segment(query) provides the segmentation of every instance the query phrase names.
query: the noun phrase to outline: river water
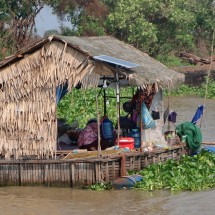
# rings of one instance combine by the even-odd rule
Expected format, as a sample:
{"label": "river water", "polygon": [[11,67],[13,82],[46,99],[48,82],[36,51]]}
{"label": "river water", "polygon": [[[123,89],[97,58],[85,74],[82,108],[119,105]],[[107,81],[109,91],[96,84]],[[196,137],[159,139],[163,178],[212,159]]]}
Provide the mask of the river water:
{"label": "river water", "polygon": [[[30,187],[2,187],[0,190],[0,214],[7,215],[83,215],[104,215],[109,214],[113,215],[124,214],[128,215],[133,214],[165,215],[169,214],[174,215],[211,215],[215,214],[215,206],[214,202],[215,198],[215,189],[196,192],[180,192],[162,191],[148,192],[139,190],[105,191],[94,191],[77,189],[65,188]],[[177,112],[177,124],[186,121],[191,121],[192,118],[198,106],[198,105],[205,104],[206,108],[202,123],[203,140],[208,141],[215,141],[215,112],[214,110],[215,100],[207,100],[189,97],[172,97],[170,100],[170,105],[171,109]]]}

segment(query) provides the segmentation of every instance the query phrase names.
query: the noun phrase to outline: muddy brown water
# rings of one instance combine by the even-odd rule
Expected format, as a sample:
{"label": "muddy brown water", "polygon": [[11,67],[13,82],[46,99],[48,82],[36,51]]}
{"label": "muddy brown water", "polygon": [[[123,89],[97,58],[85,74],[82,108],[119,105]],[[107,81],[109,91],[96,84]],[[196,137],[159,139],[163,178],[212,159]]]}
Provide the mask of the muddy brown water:
{"label": "muddy brown water", "polygon": [[[152,215],[160,214],[164,215],[168,214],[175,215],[211,215],[215,214],[215,206],[214,202],[215,198],[215,189],[196,192],[191,192],[185,191],[181,192],[161,191],[148,192],[139,190],[105,191],[94,191],[77,189],[65,188],[29,187],[0,187],[0,214],[7,215],[67,215],[71,214],[76,215],[102,215],[111,214],[115,215],[122,214],[129,215],[138,214],[147,214]],[[171,100],[171,109],[177,112],[177,125],[184,121],[190,121],[199,105],[204,103],[203,99],[187,97],[173,97]],[[206,113],[202,123],[203,139],[209,141],[215,141],[215,112],[214,110],[215,100],[208,100],[205,102],[206,106]]]}

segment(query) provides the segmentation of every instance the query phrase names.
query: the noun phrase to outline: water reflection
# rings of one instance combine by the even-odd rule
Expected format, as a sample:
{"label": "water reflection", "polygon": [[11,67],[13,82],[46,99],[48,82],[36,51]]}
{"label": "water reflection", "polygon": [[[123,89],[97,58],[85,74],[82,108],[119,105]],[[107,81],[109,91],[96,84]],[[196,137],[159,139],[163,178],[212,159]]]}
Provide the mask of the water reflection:
{"label": "water reflection", "polygon": [[180,215],[185,214],[198,215],[203,214],[210,215],[214,214],[215,207],[214,202],[215,194],[214,190],[199,192],[180,192],[162,191],[148,192],[139,190],[105,191],[100,192],[98,191],[80,190],[76,189],[33,187],[7,187],[0,189],[0,198],[1,196],[0,209],[3,215],[10,215],[14,214],[19,215],[66,215],[70,214],[79,215],[85,214],[94,215],[109,214],[116,215],[123,214],[127,215],[134,214],[147,214],[151,215],[158,214],[165,214]]}

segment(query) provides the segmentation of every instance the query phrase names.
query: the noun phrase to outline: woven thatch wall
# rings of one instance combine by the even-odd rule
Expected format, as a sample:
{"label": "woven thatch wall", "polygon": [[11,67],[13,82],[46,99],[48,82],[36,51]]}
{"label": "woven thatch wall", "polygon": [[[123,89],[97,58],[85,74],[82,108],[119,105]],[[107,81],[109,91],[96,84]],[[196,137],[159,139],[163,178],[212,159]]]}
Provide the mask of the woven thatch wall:
{"label": "woven thatch wall", "polygon": [[68,80],[69,90],[80,81],[85,86],[96,86],[99,80],[99,72],[101,69],[101,65],[93,65],[88,58],[88,57],[60,42],[52,42],[44,44],[44,47],[23,58],[15,63],[1,70],[0,75],[0,150],[0,154],[8,158],[13,155],[16,159],[26,155],[38,155],[38,157],[43,157],[49,155],[53,156],[56,149],[56,137],[57,133],[56,118],[56,86]]}

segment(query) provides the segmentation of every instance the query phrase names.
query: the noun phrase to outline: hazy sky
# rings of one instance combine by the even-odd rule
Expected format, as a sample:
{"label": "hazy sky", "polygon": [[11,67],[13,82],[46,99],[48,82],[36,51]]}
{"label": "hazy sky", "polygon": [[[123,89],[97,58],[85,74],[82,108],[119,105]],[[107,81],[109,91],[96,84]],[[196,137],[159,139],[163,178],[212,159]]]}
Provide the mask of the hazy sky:
{"label": "hazy sky", "polygon": [[[43,8],[37,16],[35,20],[36,24],[37,31],[40,36],[43,36],[44,34],[47,30],[51,30],[56,29],[54,30],[59,30],[60,24],[60,20],[59,22],[56,16],[52,14],[52,12],[51,8],[46,6],[46,7]],[[64,22],[64,25],[69,26],[71,26],[72,25],[68,22]]]}

